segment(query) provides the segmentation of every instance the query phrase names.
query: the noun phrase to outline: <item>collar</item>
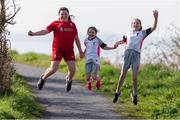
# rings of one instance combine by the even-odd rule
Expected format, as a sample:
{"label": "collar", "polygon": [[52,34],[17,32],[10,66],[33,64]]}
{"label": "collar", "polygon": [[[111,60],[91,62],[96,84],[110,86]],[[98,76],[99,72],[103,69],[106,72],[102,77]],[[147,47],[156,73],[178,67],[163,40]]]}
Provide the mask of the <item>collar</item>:
{"label": "collar", "polygon": [[96,36],[92,38],[89,38],[88,36],[88,40],[90,40],[90,41],[96,38]]}

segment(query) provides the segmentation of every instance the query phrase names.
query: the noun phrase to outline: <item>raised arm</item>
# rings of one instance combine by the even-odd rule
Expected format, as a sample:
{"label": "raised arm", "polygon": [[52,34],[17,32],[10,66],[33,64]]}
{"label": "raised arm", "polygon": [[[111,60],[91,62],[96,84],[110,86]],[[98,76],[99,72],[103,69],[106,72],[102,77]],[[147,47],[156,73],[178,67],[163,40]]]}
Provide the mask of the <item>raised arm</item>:
{"label": "raised arm", "polygon": [[28,34],[30,36],[39,36],[48,34],[50,32],[46,29],[41,30],[36,32],[29,31]]}
{"label": "raised arm", "polygon": [[84,55],[82,50],[80,41],[78,35],[76,35],[75,38],[75,42],[78,49],[80,58],[83,58]]}
{"label": "raised arm", "polygon": [[156,10],[153,11],[154,21],[153,26],[151,28],[151,32],[155,30],[157,26],[158,18],[158,11]]}

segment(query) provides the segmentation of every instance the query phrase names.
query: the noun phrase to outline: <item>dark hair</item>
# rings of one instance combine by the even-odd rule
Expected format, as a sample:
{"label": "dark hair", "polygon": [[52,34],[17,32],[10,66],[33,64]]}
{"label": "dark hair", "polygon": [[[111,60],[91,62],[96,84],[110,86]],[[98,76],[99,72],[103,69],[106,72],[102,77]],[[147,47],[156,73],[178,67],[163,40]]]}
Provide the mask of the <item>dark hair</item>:
{"label": "dark hair", "polygon": [[88,28],[87,32],[91,29],[95,31],[96,33],[99,32],[96,27],[92,26]]}
{"label": "dark hair", "polygon": [[[60,12],[65,10],[66,11],[69,13],[69,12],[68,8],[64,7],[61,7],[58,12],[59,15],[60,13]],[[69,20],[70,22],[73,17],[74,19],[74,16],[73,15],[69,15],[68,21]]]}
{"label": "dark hair", "polygon": [[[136,20],[140,23],[141,26],[139,30],[142,30],[142,27],[141,20],[137,18],[136,18],[134,19],[133,20],[133,21]],[[131,24],[132,26],[132,23]]]}

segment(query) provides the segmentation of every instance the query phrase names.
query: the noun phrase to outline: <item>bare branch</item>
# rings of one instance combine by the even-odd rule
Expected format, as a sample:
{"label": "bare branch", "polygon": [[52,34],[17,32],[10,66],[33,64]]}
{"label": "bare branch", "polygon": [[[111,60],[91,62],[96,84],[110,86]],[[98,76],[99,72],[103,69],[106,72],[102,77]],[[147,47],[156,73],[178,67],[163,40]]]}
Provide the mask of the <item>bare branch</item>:
{"label": "bare branch", "polygon": [[12,21],[20,9],[20,6],[14,13],[13,15],[6,19],[6,23],[11,23],[11,24],[13,23],[9,21]]}

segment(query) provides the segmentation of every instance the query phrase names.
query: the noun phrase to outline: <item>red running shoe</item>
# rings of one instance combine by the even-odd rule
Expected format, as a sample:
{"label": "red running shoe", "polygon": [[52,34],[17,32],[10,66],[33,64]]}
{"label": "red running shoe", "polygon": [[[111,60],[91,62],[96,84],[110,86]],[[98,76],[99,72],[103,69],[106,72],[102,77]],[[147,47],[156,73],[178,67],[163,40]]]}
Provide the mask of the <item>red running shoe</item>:
{"label": "red running shoe", "polygon": [[97,80],[96,83],[96,88],[99,89],[100,89],[101,85],[100,80]]}
{"label": "red running shoe", "polygon": [[92,90],[92,83],[93,82],[89,81],[87,83],[87,88],[88,90]]}

